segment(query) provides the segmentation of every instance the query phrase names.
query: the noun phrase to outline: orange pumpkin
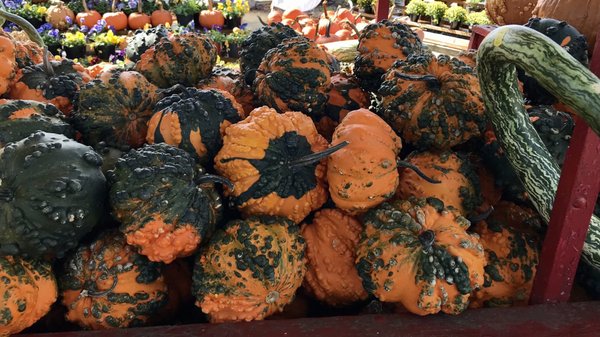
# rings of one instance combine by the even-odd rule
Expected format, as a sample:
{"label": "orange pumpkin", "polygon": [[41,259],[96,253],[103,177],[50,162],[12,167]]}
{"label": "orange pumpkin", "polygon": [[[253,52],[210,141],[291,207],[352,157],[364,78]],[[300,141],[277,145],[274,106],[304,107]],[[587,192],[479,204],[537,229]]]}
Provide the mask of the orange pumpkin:
{"label": "orange pumpkin", "polygon": [[485,5],[487,16],[495,23],[499,25],[508,25],[513,24],[522,25],[528,22],[528,21],[532,16],[532,12],[539,0],[486,0]]}
{"label": "orange pumpkin", "polygon": [[406,199],[412,196],[420,198],[427,198],[432,197],[441,200],[446,206],[453,207],[465,216],[472,214],[482,203],[482,198],[477,174],[469,161],[460,157],[456,153],[450,152],[413,152],[406,159],[409,163],[420,168],[424,174],[433,179],[440,181],[440,184],[433,184],[429,183],[412,171],[405,168],[401,169],[397,193],[398,198]]}
{"label": "orange pumpkin", "polygon": [[451,209],[447,209],[439,199],[429,198],[428,199],[396,200],[368,212],[364,218],[365,229],[358,247],[356,265],[360,277],[366,290],[383,302],[400,303],[410,312],[420,315],[427,315],[442,312],[450,314],[459,314],[467,308],[471,292],[484,284],[485,253],[477,235],[469,234],[466,230],[470,225],[469,221]]}
{"label": "orange pumpkin", "polygon": [[383,202],[393,196],[398,183],[397,157],[402,147],[401,139],[395,133],[380,117],[366,109],[359,109],[349,113],[335,130],[332,140],[333,146],[347,140],[348,146],[329,156],[327,164],[327,177],[330,195],[337,207],[352,214],[361,213]]}
{"label": "orange pumpkin", "polygon": [[17,64],[15,54],[15,45],[11,36],[2,30],[0,33],[0,95],[4,95],[9,89],[16,75],[17,71]]}
{"label": "orange pumpkin", "polygon": [[330,20],[326,20],[325,23],[326,27],[324,27],[324,30],[322,34],[321,31],[321,24],[323,23],[323,19],[319,21],[319,26],[317,30],[318,31],[320,35],[316,38],[315,42],[318,44],[323,44],[333,42],[340,41],[340,37],[339,36],[334,34],[331,30],[332,23]]}
{"label": "orange pumpkin", "polygon": [[171,12],[164,9],[163,6],[162,1],[157,1],[158,3],[159,8],[158,9],[153,11],[151,15],[151,24],[155,27],[161,25],[172,24],[173,20],[173,18]]}
{"label": "orange pumpkin", "polygon": [[220,90],[225,92],[227,97],[240,104],[243,111],[242,117],[244,118],[248,116],[251,111],[255,108],[255,101],[254,94],[249,86],[247,86],[239,71],[229,68],[217,66],[212,70],[212,76],[205,80],[200,81],[196,87],[200,89],[207,89],[211,88]]}
{"label": "orange pumpkin", "polygon": [[294,20],[299,16],[304,14],[302,11],[296,8],[290,8],[292,9],[285,10],[282,14],[282,19],[289,19],[293,21]]}
{"label": "orange pumpkin", "polygon": [[49,263],[32,260],[27,260],[13,256],[2,256],[0,260],[0,291],[3,295],[0,299],[0,336],[9,336],[20,332],[33,324],[48,313],[52,305],[57,300],[57,285]]}
{"label": "orange pumpkin", "polygon": [[213,8],[213,0],[208,0],[208,9],[200,12],[199,18],[199,22],[201,26],[205,28],[210,29],[215,26],[222,27],[225,22],[225,18],[222,12]]}
{"label": "orange pumpkin", "polygon": [[112,0],[112,7],[111,12],[105,13],[101,18],[106,21],[106,25],[113,28],[117,31],[119,31],[127,29],[128,23],[128,18],[126,14],[120,11],[116,11],[116,4],[117,0]]}
{"label": "orange pumpkin", "polygon": [[283,18],[282,14],[283,14],[280,10],[274,9],[272,9],[268,15],[268,22],[267,20],[268,25],[272,25],[270,24],[275,23],[281,22]]}
{"label": "orange pumpkin", "polygon": [[303,285],[313,297],[332,306],[344,306],[366,299],[368,295],[362,285],[362,281],[358,275],[355,265],[356,251],[362,229],[361,223],[337,209],[324,209],[316,213],[311,224],[304,224],[301,233],[306,242],[307,270]]}
{"label": "orange pumpkin", "polygon": [[82,0],[82,4],[85,12],[81,12],[76,15],[76,23],[80,25],[81,26],[85,26],[90,29],[100,20],[102,19],[102,16],[97,11],[93,10],[90,11],[88,7],[87,6],[87,2],[86,0]]}
{"label": "orange pumpkin", "polygon": [[142,8],[142,0],[139,0],[138,3],[137,12],[133,12],[129,15],[128,20],[128,24],[129,28],[134,30],[143,28],[147,25],[151,24],[151,18],[147,14],[143,13]]}
{"label": "orange pumpkin", "polygon": [[46,21],[51,24],[55,28],[60,29],[64,29],[68,28],[69,24],[67,22],[67,18],[74,21],[75,16],[72,10],[67,7],[62,1],[56,1],[52,5],[48,7],[46,14]]}

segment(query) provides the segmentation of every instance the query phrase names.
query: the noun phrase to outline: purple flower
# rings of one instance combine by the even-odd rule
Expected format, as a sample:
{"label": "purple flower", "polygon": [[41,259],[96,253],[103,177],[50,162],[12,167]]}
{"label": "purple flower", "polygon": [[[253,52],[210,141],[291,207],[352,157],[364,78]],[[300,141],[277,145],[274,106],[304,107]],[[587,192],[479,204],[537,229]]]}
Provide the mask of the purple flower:
{"label": "purple flower", "polygon": [[70,16],[66,16],[65,18],[66,22],[68,25],[72,25],[73,23],[73,21]]}
{"label": "purple flower", "polygon": [[14,10],[18,8],[20,6],[14,2],[15,1],[7,0],[4,4],[7,9]]}
{"label": "purple flower", "polygon": [[211,29],[216,30],[219,32],[223,31],[222,30],[222,27],[218,25],[213,25],[211,28]]}
{"label": "purple flower", "polygon": [[187,26],[189,29],[193,30],[195,26],[195,24],[193,20],[189,22]]}
{"label": "purple flower", "polygon": [[242,30],[244,30],[248,25],[248,23],[243,23],[238,27]]}
{"label": "purple flower", "polygon": [[129,8],[132,9],[136,9],[138,5],[138,4],[137,0],[129,0]]}
{"label": "purple flower", "polygon": [[117,11],[121,11],[123,10],[125,5],[122,3],[118,3],[116,7]]}
{"label": "purple flower", "polygon": [[83,33],[87,33],[89,30],[87,26],[83,26],[83,25],[78,29]]}
{"label": "purple flower", "polygon": [[59,37],[59,30],[57,29],[52,29],[48,31],[48,35],[53,38],[58,39]]}

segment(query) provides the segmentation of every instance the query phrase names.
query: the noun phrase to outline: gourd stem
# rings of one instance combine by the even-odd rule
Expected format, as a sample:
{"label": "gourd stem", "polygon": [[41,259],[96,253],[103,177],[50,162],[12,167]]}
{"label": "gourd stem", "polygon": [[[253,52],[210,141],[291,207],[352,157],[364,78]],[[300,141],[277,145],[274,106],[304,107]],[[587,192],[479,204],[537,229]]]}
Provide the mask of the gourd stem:
{"label": "gourd stem", "polygon": [[118,283],[118,278],[116,274],[112,273],[113,278],[113,282],[110,288],[106,290],[102,291],[99,291],[87,290],[86,296],[89,297],[100,297],[104,296],[113,291]]}
{"label": "gourd stem", "polygon": [[434,184],[438,184],[441,182],[439,181],[429,177],[424,173],[416,166],[405,161],[399,160],[397,162],[397,166],[400,167],[407,168],[412,170],[420,177],[430,183]]}
{"label": "gourd stem", "polygon": [[142,0],[138,0],[138,13],[140,14],[144,13],[143,12]]}
{"label": "gourd stem", "polygon": [[85,13],[89,13],[89,8],[88,8],[86,0],[82,0],[82,5]]}
{"label": "gourd stem", "polygon": [[1,17],[12,22],[25,31],[28,36],[30,40],[37,44],[44,49],[43,56],[43,62],[46,72],[50,75],[54,75],[54,71],[48,59],[49,57],[49,53],[47,47],[43,41],[42,37],[40,35],[32,24],[23,18],[15,14],[10,13],[4,10],[5,9],[0,9],[0,17]]}
{"label": "gourd stem", "polygon": [[487,219],[491,214],[494,210],[494,206],[490,206],[485,212],[478,214],[472,216],[467,218],[471,223],[472,224],[474,224],[482,221]]}
{"label": "gourd stem", "polygon": [[303,157],[291,162],[289,166],[292,168],[296,167],[300,167],[312,164],[319,161],[324,158],[337,151],[350,144],[348,143],[350,142],[344,141],[323,151],[311,154]]}
{"label": "gourd stem", "polygon": [[117,0],[113,0],[112,2],[111,11],[112,12],[114,13],[116,10],[116,4]]}
{"label": "gourd stem", "polygon": [[213,2],[212,0],[208,0],[208,9],[209,11],[213,11]]}
{"label": "gourd stem", "polygon": [[268,24],[263,21],[263,19],[259,16],[257,16],[258,19],[260,23],[264,26],[268,26]]}
{"label": "gourd stem", "polygon": [[426,248],[431,248],[433,244],[435,241],[435,234],[436,233],[431,230],[427,230],[419,234],[418,238],[421,244]]}
{"label": "gourd stem", "polygon": [[430,90],[438,90],[441,88],[441,84],[438,78],[432,75],[415,75],[405,74],[398,71],[395,71],[396,76],[400,78],[405,80],[418,81],[425,81],[427,85]]}
{"label": "gourd stem", "polygon": [[201,184],[205,182],[217,182],[227,186],[230,190],[234,191],[234,184],[228,179],[224,177],[216,175],[208,174],[207,174],[198,178],[196,182],[197,184]]}
{"label": "gourd stem", "polygon": [[355,32],[356,36],[359,36],[360,34],[360,32],[354,23],[353,23],[347,19],[346,19],[341,22],[342,23],[349,25],[354,32]]}
{"label": "gourd stem", "polygon": [[325,19],[329,20],[327,8],[327,0],[323,0],[323,5],[324,15]]}

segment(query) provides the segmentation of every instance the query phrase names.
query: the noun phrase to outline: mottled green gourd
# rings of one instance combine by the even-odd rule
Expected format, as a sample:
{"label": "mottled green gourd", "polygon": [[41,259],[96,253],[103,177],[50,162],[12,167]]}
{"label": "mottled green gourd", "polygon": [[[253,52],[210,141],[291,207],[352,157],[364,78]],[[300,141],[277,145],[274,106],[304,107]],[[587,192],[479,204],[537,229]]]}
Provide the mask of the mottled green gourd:
{"label": "mottled green gourd", "polygon": [[[515,66],[523,69],[563,103],[572,108],[596,133],[600,135],[600,80],[558,45],[542,34],[526,27],[516,26],[504,26],[492,31],[480,45],[477,60],[479,78],[486,107],[486,113],[508,158],[528,192],[530,199],[545,221],[549,221],[560,176],[559,167],[536,132],[525,111],[517,84]],[[600,219],[594,216],[590,224],[582,256],[583,261],[595,270],[600,269]]]}
{"label": "mottled green gourd", "polygon": [[128,243],[136,247],[151,260],[169,263],[179,257],[188,256],[194,252],[202,240],[211,235],[222,214],[221,198],[211,182],[216,181],[228,183],[220,177],[204,174],[202,167],[197,167],[193,158],[185,151],[163,143],[145,146],[129,152],[117,161],[115,169],[109,172],[107,176],[111,185],[110,192],[110,202],[114,216],[121,222],[121,230],[125,235]]}
{"label": "mottled green gourd", "polygon": [[0,255],[19,255],[33,257],[62,257],[64,253],[78,244],[79,240],[97,224],[104,211],[103,202],[106,196],[105,178],[101,171],[102,159],[93,149],[58,134],[37,132],[20,141],[8,144],[0,152]]}
{"label": "mottled green gourd", "polygon": [[169,299],[167,285],[159,263],[152,262],[136,252],[134,247],[128,246],[123,235],[117,231],[107,231],[89,245],[82,245],[65,261],[64,270],[58,279],[63,305],[67,308],[66,319],[82,328],[95,330],[104,329],[125,328],[145,325],[167,305]]}
{"label": "mottled green gourd", "polygon": [[164,26],[160,25],[161,26],[154,27],[147,30],[140,29],[136,30],[134,34],[127,38],[127,46],[125,50],[127,58],[133,62],[137,62],[145,51],[160,41],[160,39],[168,37],[169,33]]}
{"label": "mottled green gourd", "polygon": [[411,200],[396,200],[384,203],[380,207],[370,210],[364,217],[365,228],[357,249],[356,267],[366,290],[381,301],[402,304],[408,311],[420,315],[427,315],[442,312],[450,314],[459,314],[467,308],[471,292],[484,284],[485,253],[477,237],[466,232],[471,223],[451,208],[445,208],[443,202],[436,198],[420,199],[411,198]]}
{"label": "mottled green gourd", "polygon": [[75,138],[75,131],[70,125],[61,119],[63,115],[54,105],[26,100],[10,100],[0,99],[0,148],[10,142],[16,142],[28,136],[38,130],[55,133],[62,134],[70,138]]}
{"label": "mottled green gourd", "polygon": [[203,250],[196,263],[193,276],[193,292],[197,300],[196,304],[208,315],[211,322],[223,322],[261,320],[275,313],[283,310],[284,306],[292,301],[295,293],[302,283],[306,271],[304,254],[305,242],[300,233],[299,227],[289,220],[279,217],[251,217],[246,220],[235,220],[230,222],[222,229],[216,232],[209,243]]}

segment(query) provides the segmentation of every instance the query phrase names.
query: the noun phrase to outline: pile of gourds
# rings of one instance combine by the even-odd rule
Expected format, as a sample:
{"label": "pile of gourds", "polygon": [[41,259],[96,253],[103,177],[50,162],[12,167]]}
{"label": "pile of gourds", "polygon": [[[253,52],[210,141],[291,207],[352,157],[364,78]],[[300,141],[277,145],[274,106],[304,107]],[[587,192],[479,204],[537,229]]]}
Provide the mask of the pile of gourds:
{"label": "pile of gourds", "polygon": [[[113,67],[88,69],[69,60],[35,59],[19,52],[22,43],[1,32],[0,117],[0,272],[0,335],[18,333],[54,309],[70,323],[85,329],[121,328],[173,322],[193,302],[211,322],[260,320],[303,304],[293,299],[310,298],[324,308],[352,308],[357,314],[374,301],[391,311],[407,311],[420,315],[463,312],[467,307],[526,305],[535,274],[542,234],[558,179],[558,168],[535,130],[553,140],[552,120],[539,113],[528,118],[511,61],[539,80],[556,97],[577,111],[599,132],[597,79],[553,41],[527,27],[498,28],[483,44],[476,59],[433,55],[411,29],[399,23],[385,21],[366,26],[359,37],[358,54],[351,72],[340,70],[337,60],[323,48],[283,24],[271,24],[256,31],[242,44],[240,72],[216,68],[216,47],[206,36],[195,34],[133,37],[135,59],[127,70]],[[585,259],[595,269],[600,265],[596,221],[591,228]],[[45,56],[45,49],[34,29],[24,20],[0,10],[0,15],[23,26]],[[550,71],[540,58],[550,55],[559,71]],[[504,164],[504,176],[491,173],[489,165]],[[559,85],[581,92],[575,98]],[[569,115],[556,113],[565,124]]]}

